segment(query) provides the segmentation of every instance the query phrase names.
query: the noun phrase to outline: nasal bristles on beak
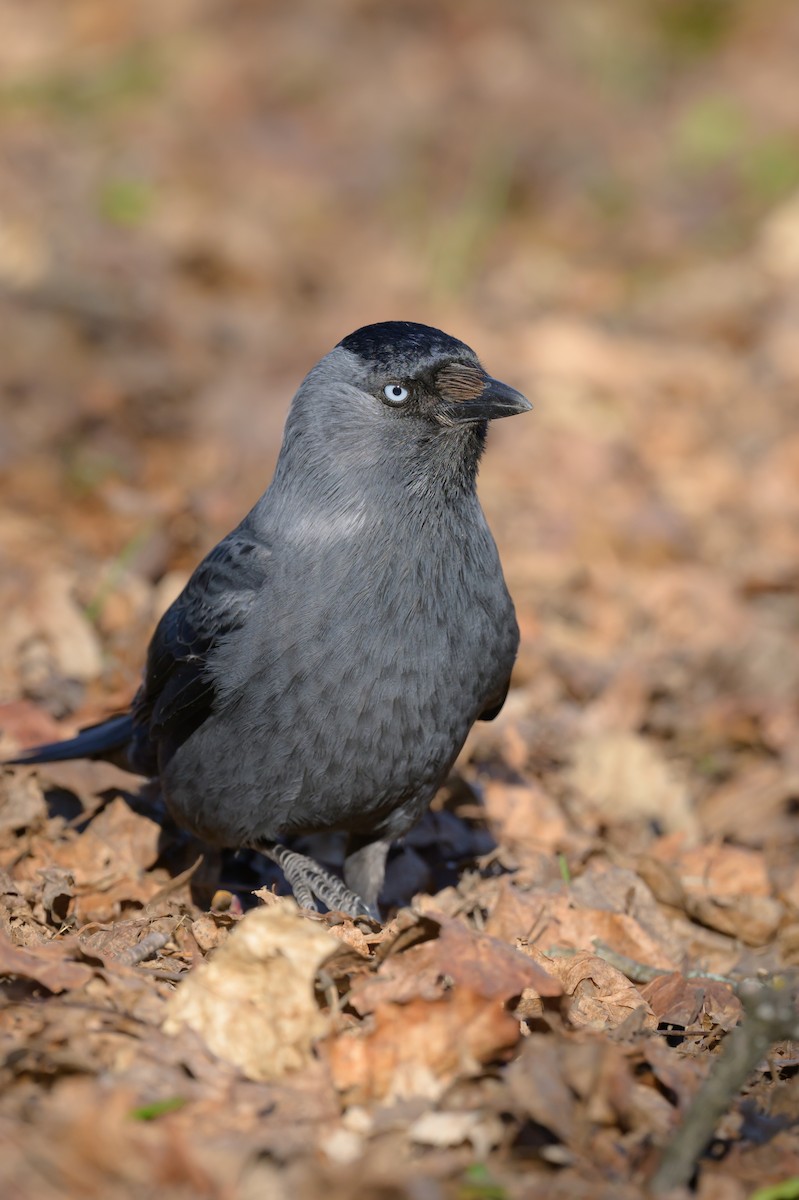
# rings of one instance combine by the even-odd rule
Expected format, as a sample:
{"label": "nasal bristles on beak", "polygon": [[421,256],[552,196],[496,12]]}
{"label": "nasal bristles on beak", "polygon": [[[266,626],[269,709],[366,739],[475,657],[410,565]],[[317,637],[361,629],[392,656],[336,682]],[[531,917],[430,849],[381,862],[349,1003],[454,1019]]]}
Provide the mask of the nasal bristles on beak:
{"label": "nasal bristles on beak", "polygon": [[436,385],[440,395],[446,401],[455,403],[477,399],[484,391],[487,381],[487,376],[480,368],[467,364],[451,363],[439,370],[436,375]]}

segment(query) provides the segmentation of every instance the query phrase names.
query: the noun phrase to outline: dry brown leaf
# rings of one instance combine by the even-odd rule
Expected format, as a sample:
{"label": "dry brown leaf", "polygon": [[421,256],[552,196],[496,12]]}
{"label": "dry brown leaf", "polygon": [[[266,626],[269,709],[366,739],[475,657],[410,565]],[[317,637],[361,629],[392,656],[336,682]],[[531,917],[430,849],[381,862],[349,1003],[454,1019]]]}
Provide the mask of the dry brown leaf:
{"label": "dry brown leaf", "polygon": [[[744,893],[749,895],[770,896],[772,891],[763,854],[757,851],[727,844],[708,844],[687,848],[668,839],[662,839],[654,848],[653,853],[672,859],[678,867],[682,884],[689,894],[722,897],[736,897]],[[676,854],[670,856],[669,849],[676,849]]]}
{"label": "dry brown leaf", "polygon": [[756,946],[766,945],[775,936],[785,913],[783,905],[774,898],[755,895],[743,895],[736,898],[731,897],[705,896],[689,897],[686,910],[692,918],[711,928],[739,939],[747,945]]}
{"label": "dry brown leaf", "polygon": [[741,769],[735,777],[713,791],[702,802],[700,808],[701,823],[706,834],[713,838],[732,837],[737,842],[753,847],[762,847],[766,840],[776,841],[790,839],[796,832],[796,822],[789,809],[789,800],[796,791],[796,780],[782,764],[770,761],[755,763]]}
{"label": "dry brown leaf", "polygon": [[322,1048],[330,1065],[334,1080],[348,1104],[361,1104],[378,1100],[388,1103],[415,1096],[438,1099],[453,1080],[476,1073],[480,1065],[502,1056],[516,1044],[520,1035],[519,1023],[498,999],[487,999],[464,987],[456,986],[436,1000],[414,999],[405,1004],[384,1003],[377,1006],[367,1031],[347,1031],[324,1043]]}
{"label": "dry brown leaf", "polygon": [[701,1010],[704,997],[704,988],[700,980],[686,980],[680,973],[676,972],[669,975],[657,977],[642,988],[641,993],[656,1016],[659,1023],[687,1028],[694,1024]]}
{"label": "dry brown leaf", "polygon": [[563,1045],[549,1035],[535,1033],[526,1038],[519,1055],[506,1069],[505,1075],[511,1099],[520,1111],[554,1134],[565,1144],[569,1143],[576,1128],[577,1097],[564,1076]]}
{"label": "dry brown leaf", "polygon": [[79,837],[55,846],[53,856],[59,864],[72,870],[77,888],[84,891],[107,891],[120,880],[134,880],[157,860],[162,829],[159,823],[142,814],[134,812],[122,797],[116,797],[91,822]]}
{"label": "dry brown leaf", "polygon": [[348,998],[348,1003],[361,1015],[373,1012],[382,1004],[389,1003],[405,1004],[415,999],[435,1000],[441,997],[447,984],[442,974],[435,943],[426,942],[386,959],[375,974],[364,975],[354,980]]}
{"label": "dry brown leaf", "polygon": [[524,939],[547,955],[560,948],[592,951],[599,942],[617,953],[636,962],[663,969],[675,969],[677,965],[672,956],[671,940],[646,929],[634,916],[609,910],[578,907],[569,891],[561,890],[557,894],[540,888],[521,893],[509,883],[499,894],[497,906],[487,922],[487,929],[493,932],[502,929],[504,937]]}
{"label": "dry brown leaf", "polygon": [[439,917],[440,932],[438,938],[421,943],[387,957],[375,974],[355,981],[348,1001],[359,1013],[367,1013],[388,1002],[405,1003],[417,998],[435,1000],[453,986],[466,988],[481,998],[507,1001],[531,988],[540,996],[560,995],[561,988],[556,978],[521,952],[494,937],[479,933],[456,919]]}
{"label": "dry brown leaf", "polygon": [[709,1027],[718,1026],[726,1031],[735,1027],[742,1013],[742,1005],[731,984],[722,981],[698,978],[687,979],[678,973],[654,979],[641,989],[641,993],[653,1010],[659,1023],[687,1028],[700,1024]]}
{"label": "dry brown leaf", "polygon": [[700,1017],[707,1025],[719,1027],[726,1031],[733,1029],[740,1021],[743,1013],[743,1006],[732,985],[720,980],[703,980],[704,995],[702,1011]]}
{"label": "dry brown leaf", "polygon": [[71,903],[74,895],[74,878],[71,871],[58,867],[48,867],[40,872],[42,884],[41,903],[46,919],[58,928],[67,920]]}
{"label": "dry brown leaf", "polygon": [[626,914],[597,910],[572,908],[568,901],[563,900],[549,907],[546,916],[546,924],[537,935],[536,943],[547,952],[548,947],[567,947],[585,949],[600,943],[615,952],[638,963],[661,969],[671,969],[676,966],[667,950],[644,930],[638,921]]}
{"label": "dry brown leaf", "polygon": [[573,901],[582,907],[626,914],[632,917],[673,957],[678,957],[682,949],[679,938],[675,935],[671,921],[664,914],[646,883],[634,870],[596,859],[588,863],[585,870],[574,879],[570,886],[570,895]]}
{"label": "dry brown leaf", "polygon": [[681,882],[679,873],[674,863],[664,861],[652,854],[643,854],[635,858],[636,872],[651,890],[658,901],[673,908],[685,909],[685,892]]}
{"label": "dry brown leaf", "polygon": [[206,952],[215,948],[229,936],[229,929],[219,924],[212,914],[203,914],[195,919],[191,924],[192,935],[202,951]]}
{"label": "dry brown leaf", "polygon": [[752,945],[763,945],[774,936],[785,914],[784,904],[774,898],[763,854],[759,851],[728,845],[707,844],[686,849],[678,838],[663,838],[654,846],[652,857],[662,858],[676,874],[683,892],[682,902],[686,912],[697,921]]}
{"label": "dry brown leaf", "polygon": [[542,956],[548,970],[560,980],[564,990],[563,1015],[574,1026],[597,1030],[614,1029],[623,1024],[633,1012],[641,1010],[642,1028],[655,1029],[658,1022],[648,1002],[637,988],[616,968],[597,955],[587,952],[580,952],[573,956],[554,957]]}
{"label": "dry brown leaf", "polygon": [[442,922],[441,935],[435,944],[440,971],[460,986],[466,987],[483,997],[507,999],[520,994],[525,988],[532,987],[542,996],[559,995],[561,989],[551,973],[541,968],[511,946],[487,934],[477,932],[459,921],[451,918]]}
{"label": "dry brown leaf", "polygon": [[293,903],[285,900],[281,905],[249,911],[213,956],[196,967],[171,997],[163,1029],[173,1035],[186,1025],[198,1033],[214,1053],[236,1065],[252,1080],[275,1080],[310,1063],[312,1043],[326,1031],[329,1019],[320,1011],[314,996],[314,978],[319,967],[340,945],[327,931],[303,918]]}
{"label": "dry brown leaf", "polygon": [[513,944],[517,939],[525,940],[534,936],[540,917],[543,897],[551,893],[539,889],[524,891],[515,885],[509,877],[500,880],[486,924],[486,932],[502,941]]}
{"label": "dry brown leaf", "polygon": [[553,853],[566,848],[574,840],[565,817],[554,799],[535,783],[511,784],[489,779],[481,787],[488,823],[496,840],[523,860],[526,852],[539,853],[543,851]]}
{"label": "dry brown leaf", "polygon": [[362,958],[366,959],[370,958],[370,943],[363,932],[351,918],[344,920],[337,920],[327,925],[328,930],[332,935]]}
{"label": "dry brown leaf", "polygon": [[25,949],[12,943],[4,932],[0,929],[0,974],[35,981],[54,993],[80,988],[89,982],[95,972],[87,965],[69,960],[65,955],[65,946],[59,942],[47,943],[31,949]]}
{"label": "dry brown leaf", "polygon": [[[118,793],[124,795],[133,791],[140,784],[138,777],[109,762],[87,759],[76,759],[37,765],[32,768],[45,793],[52,789],[66,791],[76,796],[87,816],[97,812],[105,805],[108,794]],[[63,729],[51,740],[58,741],[72,734]]]}

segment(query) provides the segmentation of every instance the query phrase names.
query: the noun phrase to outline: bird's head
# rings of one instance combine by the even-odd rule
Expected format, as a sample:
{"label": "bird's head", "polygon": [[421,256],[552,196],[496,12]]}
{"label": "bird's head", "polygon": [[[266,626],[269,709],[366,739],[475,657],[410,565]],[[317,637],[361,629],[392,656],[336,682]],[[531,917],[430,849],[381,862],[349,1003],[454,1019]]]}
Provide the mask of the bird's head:
{"label": "bird's head", "polygon": [[528,411],[532,406],[521,393],[487,374],[473,350],[464,343],[430,326],[404,321],[387,321],[363,327],[343,339],[325,361],[342,382],[346,382],[374,402],[376,415],[393,421],[399,419],[446,428],[475,424]]}
{"label": "bird's head", "polygon": [[[348,475],[354,487],[354,472],[377,469],[384,480],[392,476],[412,489],[439,480],[441,487],[472,490],[489,420],[527,412],[532,406],[520,392],[488,375],[471,347],[433,327],[407,321],[387,321],[363,327],[346,337],[312,369],[297,393],[289,417],[277,476],[282,483],[297,474],[318,478]],[[287,474],[288,461],[292,461],[291,476]]]}

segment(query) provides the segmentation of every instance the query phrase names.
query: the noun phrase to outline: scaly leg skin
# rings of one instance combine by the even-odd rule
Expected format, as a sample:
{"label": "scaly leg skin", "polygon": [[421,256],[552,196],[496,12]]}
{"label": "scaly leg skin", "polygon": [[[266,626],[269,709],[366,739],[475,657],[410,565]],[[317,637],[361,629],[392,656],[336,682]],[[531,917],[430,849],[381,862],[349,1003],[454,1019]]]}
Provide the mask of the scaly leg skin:
{"label": "scaly leg skin", "polygon": [[368,904],[355,892],[351,890],[339,879],[331,874],[312,859],[277,843],[264,841],[252,842],[250,847],[263,854],[280,866],[297,902],[301,907],[316,910],[315,899],[320,900],[329,909],[343,912],[353,917],[366,916],[379,922],[380,918],[375,905]]}

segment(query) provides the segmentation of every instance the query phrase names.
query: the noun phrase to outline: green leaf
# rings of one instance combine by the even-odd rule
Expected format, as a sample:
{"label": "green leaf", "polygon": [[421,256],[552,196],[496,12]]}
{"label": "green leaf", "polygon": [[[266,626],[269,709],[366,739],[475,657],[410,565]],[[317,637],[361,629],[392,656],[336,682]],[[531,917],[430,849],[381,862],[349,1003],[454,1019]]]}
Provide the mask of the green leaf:
{"label": "green leaf", "polygon": [[778,1184],[758,1189],[748,1200],[799,1200],[799,1177],[793,1177]]}
{"label": "green leaf", "polygon": [[182,1108],[187,1102],[184,1097],[175,1096],[131,1110],[129,1115],[132,1119],[142,1121],[150,1121],[168,1113]]}
{"label": "green leaf", "polygon": [[102,185],[99,197],[100,214],[113,224],[130,227],[142,223],[151,212],[153,200],[152,189],[146,181],[128,178],[111,179]]}
{"label": "green leaf", "polygon": [[476,1163],[469,1167],[464,1173],[463,1179],[458,1191],[458,1200],[507,1200],[507,1192],[505,1188],[494,1180],[484,1163]]}

